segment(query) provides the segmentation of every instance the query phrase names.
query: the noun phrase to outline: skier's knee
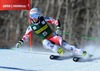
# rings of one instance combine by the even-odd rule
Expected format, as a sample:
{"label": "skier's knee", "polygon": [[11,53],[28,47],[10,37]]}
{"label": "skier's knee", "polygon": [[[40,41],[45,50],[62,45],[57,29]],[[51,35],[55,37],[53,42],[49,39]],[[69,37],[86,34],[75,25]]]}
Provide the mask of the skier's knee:
{"label": "skier's knee", "polygon": [[43,46],[44,48],[52,50],[52,51],[57,53],[61,55],[65,52],[64,51],[63,48],[57,45],[51,43],[49,40],[46,39],[42,41]]}
{"label": "skier's knee", "polygon": [[75,48],[75,46],[73,46],[65,42],[63,42],[63,47],[68,50],[72,50],[72,52]]}
{"label": "skier's knee", "polygon": [[48,40],[46,39],[42,41],[43,47],[47,49],[50,49],[53,45],[54,44],[50,44],[52,43]]}

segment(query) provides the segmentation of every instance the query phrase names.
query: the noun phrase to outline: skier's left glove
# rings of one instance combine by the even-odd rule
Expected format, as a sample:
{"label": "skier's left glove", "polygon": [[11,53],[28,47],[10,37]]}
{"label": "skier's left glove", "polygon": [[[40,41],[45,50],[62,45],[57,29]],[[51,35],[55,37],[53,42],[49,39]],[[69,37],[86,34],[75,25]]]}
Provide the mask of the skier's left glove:
{"label": "skier's left glove", "polygon": [[62,32],[61,28],[57,26],[56,30],[56,34],[60,36],[62,36]]}
{"label": "skier's left glove", "polygon": [[18,48],[23,44],[23,40],[21,40],[16,44],[16,48]]}

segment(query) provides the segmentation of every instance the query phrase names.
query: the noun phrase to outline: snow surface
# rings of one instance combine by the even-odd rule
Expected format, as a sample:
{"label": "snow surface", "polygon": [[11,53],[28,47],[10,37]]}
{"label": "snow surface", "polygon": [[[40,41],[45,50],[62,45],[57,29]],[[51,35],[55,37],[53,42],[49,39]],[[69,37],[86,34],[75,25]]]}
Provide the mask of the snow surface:
{"label": "snow surface", "polygon": [[38,48],[34,49],[34,47],[32,51],[29,50],[29,48],[19,48],[17,49],[0,49],[0,71],[100,71],[100,55],[99,48],[95,50],[93,50],[94,57],[91,60],[82,62],[73,62],[72,58],[73,57],[69,56],[62,57],[62,59],[56,60],[50,60],[49,57],[51,54],[56,54],[49,51],[41,50],[44,48]]}

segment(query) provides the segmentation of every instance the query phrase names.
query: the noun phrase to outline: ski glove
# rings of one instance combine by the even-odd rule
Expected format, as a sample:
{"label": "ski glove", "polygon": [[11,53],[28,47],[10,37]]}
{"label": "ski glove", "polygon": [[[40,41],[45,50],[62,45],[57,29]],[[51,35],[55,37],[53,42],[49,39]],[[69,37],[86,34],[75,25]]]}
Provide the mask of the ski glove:
{"label": "ski glove", "polygon": [[18,48],[23,44],[23,40],[21,40],[16,44],[16,48]]}
{"label": "ski glove", "polygon": [[62,31],[60,27],[57,27],[56,30],[56,34],[60,36],[62,36]]}

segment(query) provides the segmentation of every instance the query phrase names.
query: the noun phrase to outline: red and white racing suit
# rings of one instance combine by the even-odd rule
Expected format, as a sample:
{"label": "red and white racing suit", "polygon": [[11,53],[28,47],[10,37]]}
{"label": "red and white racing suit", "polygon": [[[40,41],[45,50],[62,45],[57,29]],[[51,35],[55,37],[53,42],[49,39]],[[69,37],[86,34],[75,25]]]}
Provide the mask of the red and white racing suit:
{"label": "red and white racing suit", "polygon": [[[59,36],[54,33],[51,35],[51,36],[43,40],[42,41],[43,46],[44,48],[52,50],[53,52],[57,52],[58,48],[61,47],[64,49],[69,50],[76,54],[81,55],[82,55],[82,50],[79,49],[74,46],[73,46],[69,44],[65,41],[63,40],[61,36]],[[30,25],[29,26],[26,31],[26,32],[22,38],[23,41],[27,40],[29,38],[29,34],[33,31]],[[53,24],[58,25],[58,21],[50,17],[44,17],[45,21],[50,24]],[[37,24],[38,26],[38,23],[34,23]]]}

